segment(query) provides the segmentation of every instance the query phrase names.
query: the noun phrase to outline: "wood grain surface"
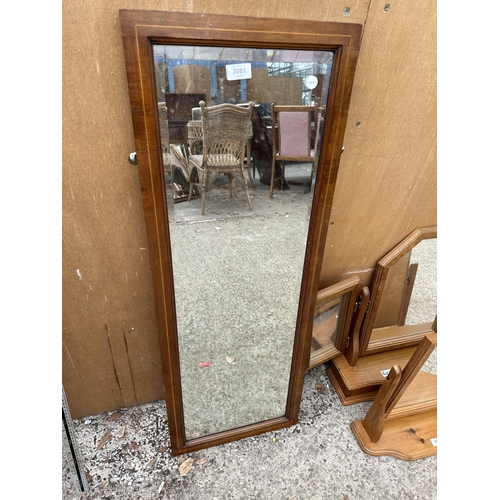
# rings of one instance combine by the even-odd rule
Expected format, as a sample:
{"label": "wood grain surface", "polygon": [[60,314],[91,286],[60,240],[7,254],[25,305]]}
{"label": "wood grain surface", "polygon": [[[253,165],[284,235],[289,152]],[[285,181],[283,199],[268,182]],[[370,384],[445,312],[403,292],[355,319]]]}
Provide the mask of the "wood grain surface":
{"label": "wood grain surface", "polygon": [[171,0],[87,1],[66,0],[62,6],[63,34],[63,169],[62,173],[63,239],[63,289],[62,376],[73,418],[164,398],[151,272],[138,169],[128,163],[128,156],[135,148],[118,9],[123,8],[184,11],[358,23],[365,25],[357,67],[335,195],[319,288],[324,288],[356,273],[368,285],[377,260],[415,227],[436,224],[436,14],[434,1],[394,4],[387,13],[382,9],[386,2],[362,0],[351,6],[349,15],[344,14],[346,5],[336,0],[326,3],[319,0],[284,2]]}

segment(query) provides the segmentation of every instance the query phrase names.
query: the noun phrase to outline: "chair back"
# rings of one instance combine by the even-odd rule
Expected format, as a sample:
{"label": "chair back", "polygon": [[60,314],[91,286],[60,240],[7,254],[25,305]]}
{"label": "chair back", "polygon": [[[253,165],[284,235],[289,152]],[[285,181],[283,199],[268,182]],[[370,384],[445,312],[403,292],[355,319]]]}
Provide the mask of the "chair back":
{"label": "chair back", "polygon": [[271,106],[272,128],[277,134],[277,141],[275,141],[275,153],[282,157],[302,159],[314,157],[317,143],[319,125],[318,118],[319,114],[317,105],[305,106],[283,106],[274,104]]}
{"label": "chair back", "polygon": [[309,113],[299,112],[279,112],[278,117],[279,149],[280,154],[286,156],[309,156],[311,151],[310,136],[310,120]]}
{"label": "chair back", "polygon": [[251,121],[252,110],[254,103],[250,102],[248,107],[242,107],[231,104],[223,104],[207,107],[204,101],[200,101],[202,127],[204,163],[209,167],[226,166],[228,162],[234,164],[235,160],[242,163],[244,159],[248,136],[248,132]]}

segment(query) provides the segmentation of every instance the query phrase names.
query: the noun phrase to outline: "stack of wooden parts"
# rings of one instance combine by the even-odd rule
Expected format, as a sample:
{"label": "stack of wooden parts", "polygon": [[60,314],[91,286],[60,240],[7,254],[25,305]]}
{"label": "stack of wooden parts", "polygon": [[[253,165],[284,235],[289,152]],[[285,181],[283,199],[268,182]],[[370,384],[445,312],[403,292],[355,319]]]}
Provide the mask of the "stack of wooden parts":
{"label": "stack of wooden parts", "polygon": [[[345,308],[349,321],[335,331],[333,323],[324,321],[313,328],[310,368],[329,358],[331,362],[326,372],[342,403],[348,405],[374,401],[365,419],[352,423],[352,429],[364,451],[375,455],[388,454],[411,460],[435,454],[437,450],[437,376],[419,371],[435,347],[437,339],[437,324],[435,292],[436,250],[437,227],[416,228],[377,263],[370,290],[366,285],[358,292],[357,286],[353,286],[350,298],[357,297],[350,308]],[[336,338],[335,349],[326,350],[324,344]],[[342,299],[338,318],[344,313],[344,297]],[[345,286],[337,295],[348,290]]]}

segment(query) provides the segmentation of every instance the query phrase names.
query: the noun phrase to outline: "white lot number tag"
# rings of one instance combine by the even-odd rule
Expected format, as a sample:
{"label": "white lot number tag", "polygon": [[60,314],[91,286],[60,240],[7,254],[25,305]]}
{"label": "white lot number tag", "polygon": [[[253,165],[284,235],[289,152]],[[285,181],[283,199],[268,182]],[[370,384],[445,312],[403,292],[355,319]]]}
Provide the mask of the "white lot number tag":
{"label": "white lot number tag", "polygon": [[437,438],[431,438],[430,440],[433,446],[437,447]]}
{"label": "white lot number tag", "polygon": [[390,369],[386,369],[386,370],[381,371],[381,373],[383,377],[387,377],[389,375],[390,371]]}
{"label": "white lot number tag", "polygon": [[226,65],[226,77],[228,81],[237,80],[248,79],[252,78],[251,65],[250,63],[243,63],[237,64]]}

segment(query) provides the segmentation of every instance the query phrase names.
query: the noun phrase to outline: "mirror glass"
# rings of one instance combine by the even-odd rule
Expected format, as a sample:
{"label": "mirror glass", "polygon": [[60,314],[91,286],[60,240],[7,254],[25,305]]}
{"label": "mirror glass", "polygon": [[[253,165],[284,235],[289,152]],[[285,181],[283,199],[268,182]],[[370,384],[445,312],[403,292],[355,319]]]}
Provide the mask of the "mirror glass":
{"label": "mirror glass", "polygon": [[375,328],[393,326],[416,325],[433,322],[437,312],[437,238],[429,238],[421,241],[394,264],[389,270],[374,325]]}
{"label": "mirror glass", "polygon": [[404,324],[411,325],[433,322],[437,314],[437,237],[420,241],[411,251],[410,265],[411,273],[407,279],[407,282],[413,280],[413,285]]}
{"label": "mirror glass", "polygon": [[360,345],[360,355],[418,344],[424,334],[437,330],[437,228],[433,226],[417,228],[380,260],[377,265],[371,287],[372,293],[365,320],[362,326]]}
{"label": "mirror glass", "polygon": [[311,345],[311,353],[310,368],[323,362],[323,354],[327,355],[333,351],[337,351],[336,346],[339,329],[339,319],[341,311],[344,306],[344,296],[332,298],[327,304],[322,304],[316,308],[313,326],[313,331]]}
{"label": "mirror glass", "polygon": [[338,283],[319,290],[317,296],[313,324],[309,369],[313,368],[334,358],[344,352],[348,340],[351,323],[354,318],[355,307],[358,296],[358,286],[360,280],[358,276],[353,276]]}
{"label": "mirror glass", "polygon": [[[182,395],[186,439],[192,439],[276,418],[285,414],[306,244],[323,126],[322,118],[325,109],[334,58],[334,51],[310,51],[169,45],[156,44],[154,48],[155,78],[172,256]],[[227,102],[247,109],[249,101],[254,102],[248,129],[244,163],[244,176],[251,202],[250,208],[244,185],[224,174],[218,175],[207,194],[204,216],[199,184],[189,193],[189,184],[200,181],[193,161],[204,153],[200,101],[204,101],[208,108]],[[287,161],[282,183],[282,165],[276,163],[272,198],[270,191],[274,131],[271,116],[272,104],[294,106],[315,105],[318,112],[307,122],[309,146],[316,152],[313,161]],[[336,315],[333,309],[325,314]]]}

